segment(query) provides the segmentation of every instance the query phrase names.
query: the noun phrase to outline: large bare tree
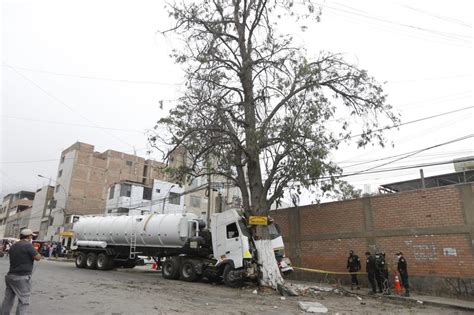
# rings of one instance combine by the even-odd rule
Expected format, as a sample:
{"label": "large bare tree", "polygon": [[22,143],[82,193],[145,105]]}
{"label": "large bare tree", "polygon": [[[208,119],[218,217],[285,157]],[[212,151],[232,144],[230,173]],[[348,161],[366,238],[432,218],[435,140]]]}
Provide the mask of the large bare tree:
{"label": "large bare tree", "polygon": [[[149,138],[158,149],[168,144],[168,155],[179,147],[185,147],[191,163],[177,170],[177,174],[193,177],[214,174],[223,176],[240,189],[244,210],[247,215],[268,215],[270,207],[288,191],[317,186],[327,189],[341,170],[327,157],[331,150],[336,150],[341,141],[354,138],[353,132],[358,133],[356,141],[362,146],[370,142],[383,143],[380,123],[397,121],[396,117],[385,103],[385,96],[381,86],[365,71],[345,61],[341,55],[322,51],[313,58],[307,57],[305,50],[294,43],[291,35],[284,34],[279,27],[290,20],[316,22],[321,12],[309,1],[301,0],[296,6],[293,1],[273,0],[204,0],[169,3],[170,15],[177,22],[172,29],[163,31],[163,35],[181,39],[182,45],[171,54],[176,62],[183,65],[186,73],[186,90],[167,117],[158,121],[159,131]],[[275,288],[283,282],[274,257],[267,227],[258,226],[252,231],[261,267],[261,284]],[[336,113],[347,112],[345,119],[335,120]],[[329,123],[339,125],[338,129],[328,127]],[[354,121],[358,129],[350,128]]]}

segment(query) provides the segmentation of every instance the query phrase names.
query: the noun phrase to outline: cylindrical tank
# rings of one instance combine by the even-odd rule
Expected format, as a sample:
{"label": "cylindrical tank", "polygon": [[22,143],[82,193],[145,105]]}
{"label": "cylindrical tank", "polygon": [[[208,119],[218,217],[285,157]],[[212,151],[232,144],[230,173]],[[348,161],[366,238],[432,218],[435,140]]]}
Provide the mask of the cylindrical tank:
{"label": "cylindrical tank", "polygon": [[75,223],[73,228],[75,237],[78,241],[86,241],[105,242],[109,245],[120,245],[129,246],[131,242],[131,237],[135,232],[136,238],[136,246],[161,247],[179,248],[183,246],[190,237],[194,236],[197,216],[191,213],[183,214],[155,214],[135,216],[117,216],[95,217],[82,217],[79,221]]}

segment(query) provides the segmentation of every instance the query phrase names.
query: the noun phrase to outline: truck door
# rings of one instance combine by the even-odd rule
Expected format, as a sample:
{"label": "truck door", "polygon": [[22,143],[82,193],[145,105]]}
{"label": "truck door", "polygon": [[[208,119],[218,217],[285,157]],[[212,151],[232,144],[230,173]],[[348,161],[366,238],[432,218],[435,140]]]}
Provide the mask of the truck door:
{"label": "truck door", "polygon": [[241,237],[238,227],[236,222],[230,222],[223,224],[217,224],[217,233],[216,246],[214,254],[216,258],[220,261],[227,259],[233,260],[235,268],[239,268],[243,266],[243,249]]}

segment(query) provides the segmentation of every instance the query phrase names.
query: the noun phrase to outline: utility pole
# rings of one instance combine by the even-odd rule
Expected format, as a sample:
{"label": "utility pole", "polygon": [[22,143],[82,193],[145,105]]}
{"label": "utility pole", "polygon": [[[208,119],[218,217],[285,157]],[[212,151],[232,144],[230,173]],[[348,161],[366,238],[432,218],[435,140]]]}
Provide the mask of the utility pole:
{"label": "utility pole", "polygon": [[424,189],[426,188],[425,183],[424,173],[423,169],[420,169],[421,184],[421,188]]}
{"label": "utility pole", "polygon": [[172,188],[176,186],[175,185],[176,184],[171,185],[168,191],[163,200],[162,214],[164,214],[165,208],[166,200],[171,191]]}
{"label": "utility pole", "polygon": [[208,177],[208,186],[207,190],[208,192],[208,197],[207,214],[206,223],[209,228],[210,225],[210,220],[211,202],[211,197],[212,193],[211,184],[211,175],[209,172]]}

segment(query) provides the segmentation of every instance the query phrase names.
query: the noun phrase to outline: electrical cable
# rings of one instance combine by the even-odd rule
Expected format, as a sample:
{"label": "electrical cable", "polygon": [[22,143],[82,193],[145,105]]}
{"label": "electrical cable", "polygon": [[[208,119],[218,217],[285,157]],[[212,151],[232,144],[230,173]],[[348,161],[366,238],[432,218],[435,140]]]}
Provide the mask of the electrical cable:
{"label": "electrical cable", "polygon": [[[54,100],[79,116],[93,125],[100,128],[102,126],[100,126],[85,116],[78,112],[72,107],[46,90],[44,89],[34,81],[24,75],[20,72],[15,69],[10,67],[10,69],[16,73],[21,77],[40,90]],[[108,130],[101,129],[102,131],[110,136],[111,136],[123,143],[133,148],[133,145],[130,144],[114,134],[107,131]]]}
{"label": "electrical cable", "polygon": [[30,72],[43,73],[52,75],[70,77],[84,79],[100,80],[105,81],[109,81],[123,83],[143,84],[152,85],[160,85],[175,86],[179,86],[184,85],[181,83],[168,83],[152,81],[139,81],[124,79],[115,79],[99,77],[90,76],[73,74],[60,73],[51,71],[39,70],[32,69],[23,67],[12,66],[3,62],[3,66],[8,68],[22,70]]}
{"label": "electrical cable", "polygon": [[[419,122],[439,117],[466,110],[474,108],[474,106],[469,106],[467,107],[466,107],[450,111],[434,115],[421,118],[415,120],[409,121],[391,126],[389,126],[378,129],[371,131],[371,133],[374,132],[392,129],[395,128],[402,126]],[[356,134],[358,135],[349,136],[348,139],[350,139],[364,135],[362,134]],[[343,140],[346,138],[342,138],[338,140]]]}

